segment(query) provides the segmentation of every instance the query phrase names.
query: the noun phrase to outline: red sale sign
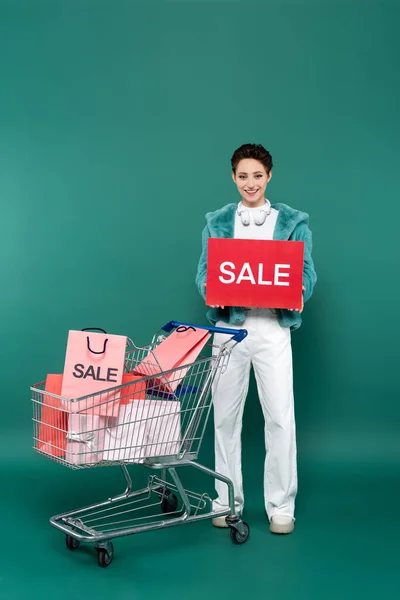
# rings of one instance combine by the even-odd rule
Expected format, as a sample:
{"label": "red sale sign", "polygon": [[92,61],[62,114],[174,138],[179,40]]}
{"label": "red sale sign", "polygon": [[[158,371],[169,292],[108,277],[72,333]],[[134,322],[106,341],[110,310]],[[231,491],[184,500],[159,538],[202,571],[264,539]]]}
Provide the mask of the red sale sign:
{"label": "red sale sign", "polygon": [[280,308],[301,309],[302,303],[302,285],[304,254],[304,243],[293,241],[257,240],[218,238],[209,238],[208,244],[206,303],[210,306],[236,306],[266,308]]}

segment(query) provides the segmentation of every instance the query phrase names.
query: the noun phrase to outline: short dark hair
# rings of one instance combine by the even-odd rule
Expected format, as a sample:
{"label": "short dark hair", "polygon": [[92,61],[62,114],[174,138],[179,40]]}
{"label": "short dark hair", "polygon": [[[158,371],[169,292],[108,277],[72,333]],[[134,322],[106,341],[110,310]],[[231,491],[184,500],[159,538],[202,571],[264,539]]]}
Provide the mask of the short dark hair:
{"label": "short dark hair", "polygon": [[231,164],[233,173],[235,173],[237,166],[242,159],[254,159],[262,163],[266,170],[268,175],[272,169],[273,165],[272,156],[262,145],[258,144],[244,144],[235,150],[232,156],[231,160]]}

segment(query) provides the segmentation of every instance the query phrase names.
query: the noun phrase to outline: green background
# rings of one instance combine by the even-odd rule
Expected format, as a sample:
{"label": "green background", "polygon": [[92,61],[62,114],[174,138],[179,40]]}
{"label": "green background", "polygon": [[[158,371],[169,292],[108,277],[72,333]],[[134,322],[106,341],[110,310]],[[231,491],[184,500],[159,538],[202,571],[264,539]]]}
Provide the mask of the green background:
{"label": "green background", "polygon": [[[0,1],[0,43],[1,361],[2,371],[0,463],[1,491],[0,596],[9,599],[92,597],[125,599],[266,597],[317,599],[395,597],[400,593],[398,569],[400,465],[398,381],[398,253],[395,249],[400,212],[398,192],[400,77],[399,2],[350,0],[233,2],[86,0]],[[74,473],[33,454],[29,385],[62,370],[67,330],[95,326],[133,337],[139,344],[147,343],[157,329],[171,319],[205,322],[205,308],[193,285],[205,213],[239,198],[230,177],[229,160],[234,148],[247,141],[262,143],[272,152],[275,168],[268,195],[272,201],[283,201],[310,214],[318,284],[304,314],[304,326],[293,335],[300,482],[295,535],[284,537],[270,536],[263,509],[262,476],[264,454],[261,413],[253,384],[245,412],[244,455],[246,518],[253,530],[248,545],[233,547],[226,531],[214,531],[207,522],[117,541],[115,563],[107,570],[98,569],[92,549],[68,553],[61,534],[47,525],[47,517],[118,492],[118,469],[97,469]],[[201,462],[213,466],[212,427],[210,423],[200,457]],[[148,474],[139,468],[133,474],[136,485]],[[213,489],[197,474],[190,483]]]}

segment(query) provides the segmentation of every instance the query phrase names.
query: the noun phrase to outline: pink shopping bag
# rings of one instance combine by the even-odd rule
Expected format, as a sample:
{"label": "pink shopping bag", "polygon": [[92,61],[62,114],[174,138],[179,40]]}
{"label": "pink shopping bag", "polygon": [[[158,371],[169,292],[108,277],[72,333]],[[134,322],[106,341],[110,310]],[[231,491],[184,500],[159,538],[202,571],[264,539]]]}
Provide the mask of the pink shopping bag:
{"label": "pink shopping bag", "polygon": [[117,417],[121,395],[120,391],[98,393],[111,388],[121,385],[122,381],[127,340],[126,336],[112,335],[85,330],[81,331],[70,331],[68,337],[61,395],[66,398],[77,399],[89,395],[96,394],[95,396],[75,402],[71,402],[64,408],[69,412],[80,412],[84,414],[90,413],[106,417]]}
{"label": "pink shopping bag", "polygon": [[[59,399],[49,395],[44,395],[41,410],[39,437],[37,444],[39,450],[56,457],[62,457],[65,453],[67,428],[68,424],[68,414],[61,409],[61,404]],[[45,387],[45,391],[60,396],[62,387],[62,374],[48,374],[46,380]]]}
{"label": "pink shopping bag", "polygon": [[207,330],[199,329],[189,326],[180,326],[163,341],[134,369],[134,373],[144,376],[155,376],[162,372],[174,369],[179,369],[176,371],[156,378],[157,384],[162,388],[172,393],[174,393],[179,384],[184,378],[191,365],[196,359],[211,336]]}
{"label": "pink shopping bag", "polygon": [[[144,400],[146,397],[146,380],[143,380],[141,376],[130,373],[124,373],[122,379],[123,387],[121,391],[121,405],[125,405],[134,400]],[[132,385],[124,385],[129,383]]]}

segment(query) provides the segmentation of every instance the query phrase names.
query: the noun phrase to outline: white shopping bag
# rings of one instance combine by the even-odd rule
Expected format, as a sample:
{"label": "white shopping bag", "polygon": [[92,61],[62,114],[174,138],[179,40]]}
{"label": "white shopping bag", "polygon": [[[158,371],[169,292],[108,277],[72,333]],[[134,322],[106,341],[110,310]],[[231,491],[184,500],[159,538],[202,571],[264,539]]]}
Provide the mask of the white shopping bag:
{"label": "white shopping bag", "polygon": [[68,422],[68,427],[66,453],[65,457],[67,462],[73,464],[89,464],[98,462],[102,460],[102,453],[104,442],[105,430],[107,418],[96,415],[88,415],[77,413],[69,415]]}
{"label": "white shopping bag", "polygon": [[181,438],[180,405],[180,401],[171,401],[145,400],[148,406],[147,411],[147,417],[146,432],[147,436],[146,457],[151,458],[174,455],[178,454],[180,450]]}
{"label": "white shopping bag", "polygon": [[142,462],[146,458],[154,458],[179,454],[181,440],[180,401],[139,400],[135,400],[121,407],[116,427],[108,428],[105,432],[103,450],[103,460],[109,461]]}
{"label": "white shopping bag", "polygon": [[145,400],[133,400],[129,404],[121,406],[116,426],[106,429],[104,439],[103,456],[103,460],[110,461],[142,462],[145,456],[146,438],[146,422],[147,408]]}

